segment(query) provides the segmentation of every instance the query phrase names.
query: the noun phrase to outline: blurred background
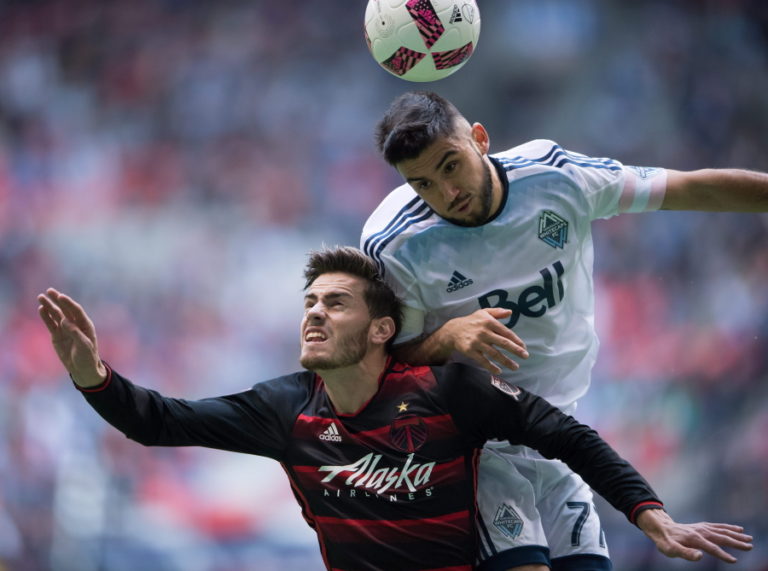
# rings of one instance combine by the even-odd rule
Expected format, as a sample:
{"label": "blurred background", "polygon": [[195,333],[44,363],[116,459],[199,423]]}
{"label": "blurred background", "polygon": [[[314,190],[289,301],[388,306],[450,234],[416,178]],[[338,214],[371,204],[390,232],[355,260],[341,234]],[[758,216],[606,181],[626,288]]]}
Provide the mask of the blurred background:
{"label": "blurred background", "polygon": [[[453,101],[470,119],[484,122],[498,151],[533,138],[552,138],[568,149],[637,165],[689,169],[734,166],[768,171],[768,4],[763,0],[680,0],[624,2],[593,0],[479,0],[484,26],[476,53],[459,73],[432,85],[408,84],[381,71],[368,54],[362,34],[363,0],[309,1],[85,0],[0,1],[0,569],[73,571],[146,569],[161,571],[320,570],[322,565],[314,535],[302,520],[281,468],[270,460],[197,449],[145,449],[112,430],[90,410],[65,376],[36,313],[36,294],[52,285],[80,299],[97,324],[103,356],[126,375],[167,395],[194,398],[230,393],[299,367],[296,358],[303,267],[307,251],[325,244],[357,244],[361,223],[400,178],[377,157],[371,130],[393,96],[411,88],[430,87]],[[768,570],[768,215],[659,212],[595,222],[598,328],[603,344],[592,388],[577,412],[647,475],[678,520],[739,522],[755,535],[756,549],[728,569]],[[601,502],[605,528],[617,571],[727,568],[711,559],[694,565],[662,559],[638,530]]]}

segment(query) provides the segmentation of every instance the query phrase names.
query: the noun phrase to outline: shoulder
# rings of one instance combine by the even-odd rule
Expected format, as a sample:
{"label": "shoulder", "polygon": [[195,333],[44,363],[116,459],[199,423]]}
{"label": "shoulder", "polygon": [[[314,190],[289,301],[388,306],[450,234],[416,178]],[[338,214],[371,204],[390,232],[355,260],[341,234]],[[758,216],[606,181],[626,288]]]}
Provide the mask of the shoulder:
{"label": "shoulder", "polygon": [[268,403],[278,406],[284,406],[294,403],[298,406],[306,402],[313,390],[316,378],[314,373],[307,371],[301,371],[257,383],[252,386],[250,392],[254,395]]}
{"label": "shoulder", "polygon": [[369,217],[364,225],[361,235],[360,248],[368,255],[377,260],[385,248],[391,250],[396,249],[397,245],[411,235],[431,225],[438,219],[428,204],[415,193],[409,184],[403,184],[395,189],[386,197],[382,201]]}
{"label": "shoulder", "polygon": [[549,169],[557,169],[567,172],[580,168],[584,168],[614,171],[622,171],[622,164],[613,159],[605,157],[594,157],[566,149],[555,141],[548,139],[537,139],[522,144],[502,152],[491,155],[508,171],[520,169],[533,169],[537,172]]}
{"label": "shoulder", "polygon": [[506,159],[521,158],[533,160],[542,160],[556,149],[561,148],[557,142],[549,139],[535,139],[513,147],[501,152],[491,155],[499,159]]}
{"label": "shoulder", "polygon": [[456,386],[462,390],[467,387],[474,386],[481,384],[489,384],[491,376],[488,372],[475,366],[469,364],[458,362],[452,362],[444,365],[430,367],[438,385],[442,385],[448,390],[455,390]]}

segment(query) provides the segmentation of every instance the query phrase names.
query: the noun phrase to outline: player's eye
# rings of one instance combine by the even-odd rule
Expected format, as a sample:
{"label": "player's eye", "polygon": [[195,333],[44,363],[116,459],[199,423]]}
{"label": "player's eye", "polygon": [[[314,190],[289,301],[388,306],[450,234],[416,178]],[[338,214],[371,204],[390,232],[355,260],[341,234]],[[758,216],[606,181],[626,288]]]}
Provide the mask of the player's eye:
{"label": "player's eye", "polygon": [[458,166],[458,161],[451,161],[445,165],[444,172],[447,174],[449,174],[456,170]]}

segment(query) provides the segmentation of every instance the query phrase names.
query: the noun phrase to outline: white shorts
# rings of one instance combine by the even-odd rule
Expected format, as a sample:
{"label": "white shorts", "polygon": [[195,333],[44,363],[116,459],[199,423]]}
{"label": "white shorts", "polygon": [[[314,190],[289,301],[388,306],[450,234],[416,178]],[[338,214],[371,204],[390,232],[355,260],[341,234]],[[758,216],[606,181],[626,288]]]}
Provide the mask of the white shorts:
{"label": "white shorts", "polygon": [[550,559],[578,555],[591,555],[608,558],[609,554],[594,503],[592,491],[582,479],[559,460],[548,460],[530,448],[498,442],[489,442],[480,455],[478,479],[478,522],[480,541],[480,562],[502,555],[506,568],[531,563],[549,563]]}

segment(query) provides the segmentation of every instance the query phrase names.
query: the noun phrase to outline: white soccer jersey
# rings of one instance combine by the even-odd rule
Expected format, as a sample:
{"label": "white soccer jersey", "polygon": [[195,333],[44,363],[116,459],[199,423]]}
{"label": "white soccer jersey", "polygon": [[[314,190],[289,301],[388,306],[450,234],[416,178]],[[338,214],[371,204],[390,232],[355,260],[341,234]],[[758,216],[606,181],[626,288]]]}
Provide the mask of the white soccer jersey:
{"label": "white soccer jersey", "polygon": [[530,357],[517,360],[520,370],[503,372],[508,380],[548,399],[554,405],[572,412],[572,404],[587,391],[598,346],[594,323],[593,250],[590,221],[622,213],[659,209],[667,182],[664,169],[631,167],[607,158],[593,158],[565,150],[551,140],[535,140],[490,157],[508,186],[499,212],[493,219],[478,227],[461,227],[438,217],[407,183],[391,192],[365,223],[361,239],[361,249],[376,260],[384,276],[406,303],[406,320],[397,342],[407,341],[424,332],[431,333],[451,318],[467,315],[480,308],[505,307],[514,312],[505,324],[516,332],[526,344]]}

